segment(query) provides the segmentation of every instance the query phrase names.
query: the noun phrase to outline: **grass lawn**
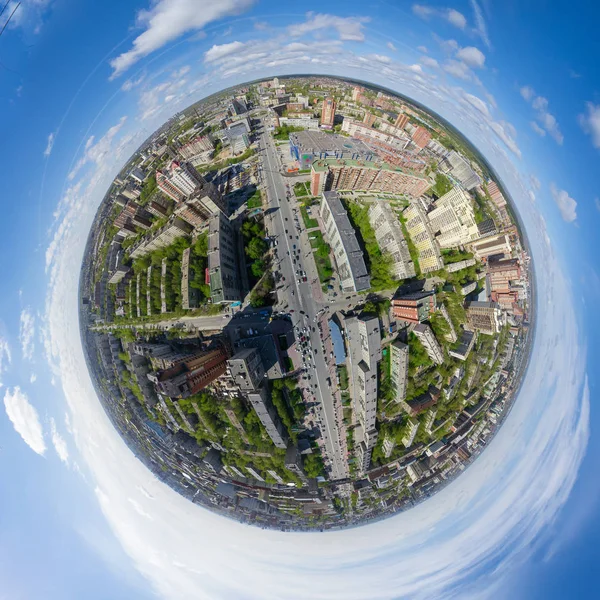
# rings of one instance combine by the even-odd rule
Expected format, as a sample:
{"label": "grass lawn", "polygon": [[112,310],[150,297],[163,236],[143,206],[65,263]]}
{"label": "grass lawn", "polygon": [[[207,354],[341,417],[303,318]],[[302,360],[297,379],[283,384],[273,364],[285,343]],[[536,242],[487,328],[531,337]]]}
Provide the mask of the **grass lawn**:
{"label": "grass lawn", "polygon": [[307,182],[299,182],[294,185],[294,193],[297,198],[299,198],[310,195],[310,190],[309,190]]}
{"label": "grass lawn", "polygon": [[303,220],[306,228],[310,229],[318,227],[318,222],[316,219],[309,217],[306,206],[301,206],[300,210],[302,215]]}
{"label": "grass lawn", "polygon": [[262,198],[260,190],[256,190],[254,194],[247,200],[247,207],[248,209],[261,208],[262,206]]}
{"label": "grass lawn", "polygon": [[317,249],[313,254],[316,264],[319,277],[322,284],[326,284],[329,280],[333,273],[333,270],[329,256],[330,248],[328,244],[326,244],[320,231],[314,231],[308,236],[315,239],[310,239],[311,247]]}

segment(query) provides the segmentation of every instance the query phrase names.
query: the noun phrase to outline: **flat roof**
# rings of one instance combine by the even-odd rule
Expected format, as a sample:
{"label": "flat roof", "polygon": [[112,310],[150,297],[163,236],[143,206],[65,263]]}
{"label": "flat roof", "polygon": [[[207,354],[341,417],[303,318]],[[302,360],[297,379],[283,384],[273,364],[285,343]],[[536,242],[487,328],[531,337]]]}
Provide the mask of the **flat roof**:
{"label": "flat roof", "polygon": [[360,140],[335,134],[326,133],[319,130],[308,130],[304,131],[291,133],[289,137],[291,142],[296,146],[300,147],[302,151],[315,153],[326,152],[358,153],[362,155],[374,155],[375,153],[368,145]]}
{"label": "flat roof", "polygon": [[335,191],[323,192],[323,197],[329,208],[338,230],[350,267],[356,290],[359,291],[370,288],[370,277],[364,259],[363,253],[357,239],[356,232],[352,226],[337,192]]}

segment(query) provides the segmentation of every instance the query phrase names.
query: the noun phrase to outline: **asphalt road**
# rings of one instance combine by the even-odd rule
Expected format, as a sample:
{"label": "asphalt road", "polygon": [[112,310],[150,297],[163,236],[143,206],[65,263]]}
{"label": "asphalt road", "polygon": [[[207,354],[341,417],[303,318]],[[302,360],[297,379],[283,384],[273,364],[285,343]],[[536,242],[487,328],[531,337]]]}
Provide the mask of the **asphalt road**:
{"label": "asphalt road", "polygon": [[[266,192],[268,204],[265,216],[265,222],[268,233],[276,240],[274,266],[281,276],[278,286],[278,310],[290,313],[297,334],[301,332],[309,337],[309,349],[304,358],[305,373],[309,379],[308,384],[317,404],[315,415],[321,429],[325,463],[330,469],[330,480],[345,479],[349,475],[345,440],[341,439],[342,423],[338,424],[332,391],[332,381],[328,365],[329,357],[324,356],[322,342],[317,324],[318,315],[330,306],[323,299],[310,244],[293,193],[293,179],[288,180],[281,175],[280,163],[273,137],[264,129],[260,139],[261,150],[260,155],[263,188]],[[292,200],[287,199],[288,190]]]}

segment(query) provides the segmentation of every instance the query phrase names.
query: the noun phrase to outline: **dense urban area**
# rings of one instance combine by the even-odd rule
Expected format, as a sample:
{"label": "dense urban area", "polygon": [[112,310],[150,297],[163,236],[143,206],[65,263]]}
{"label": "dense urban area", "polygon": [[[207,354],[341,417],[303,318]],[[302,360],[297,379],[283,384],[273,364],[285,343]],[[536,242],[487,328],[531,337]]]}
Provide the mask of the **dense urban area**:
{"label": "dense urban area", "polygon": [[159,478],[193,502],[243,522],[283,530],[331,529],[365,523],[414,506],[457,477],[483,450],[506,417],[526,371],[533,328],[533,273],[524,232],[501,184],[480,155],[454,128],[412,101],[358,82],[317,76],[276,78],[225,90],[178,113],[146,141],[117,176],[99,208],[86,247],[80,282],[81,334],[92,379],[105,410],[133,452]]}

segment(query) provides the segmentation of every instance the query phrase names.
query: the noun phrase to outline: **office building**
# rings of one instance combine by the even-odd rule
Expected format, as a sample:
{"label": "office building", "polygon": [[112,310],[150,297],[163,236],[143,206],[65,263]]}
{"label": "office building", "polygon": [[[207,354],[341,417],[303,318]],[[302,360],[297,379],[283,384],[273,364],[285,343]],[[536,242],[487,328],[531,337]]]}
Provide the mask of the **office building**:
{"label": "office building", "polygon": [[429,325],[419,323],[414,327],[413,332],[418,338],[421,343],[424,347],[431,360],[436,364],[442,364],[444,361],[444,353],[442,348],[436,338],[434,333]]}
{"label": "office building", "polygon": [[321,127],[324,129],[332,129],[334,125],[336,105],[336,103],[333,98],[327,96],[323,101],[321,116]]}
{"label": "office building", "polygon": [[193,277],[193,270],[190,265],[190,257],[191,249],[187,248],[182,252],[181,271],[181,285],[182,309],[187,310],[197,308],[198,304],[198,300],[199,290],[191,286],[191,284]]}
{"label": "office building", "polygon": [[327,159],[315,161],[312,165],[311,176],[311,194],[320,195],[323,191],[336,190],[357,190],[389,193],[417,197],[422,195],[432,185],[428,178],[406,169],[391,166],[385,163],[359,160],[346,160]]}
{"label": "office building", "polygon": [[199,187],[207,185],[207,183],[191,164],[184,162],[172,161],[168,167],[162,171],[157,171],[156,176],[157,185],[161,191],[171,198],[176,202],[180,202],[190,195]]}
{"label": "office building", "polygon": [[323,192],[320,211],[325,231],[325,235],[334,253],[340,285],[344,291],[360,291],[369,289],[371,285],[370,277],[365,262],[363,254],[357,239],[356,234],[348,218],[346,210],[343,206],[337,192]]}
{"label": "office building", "polygon": [[226,372],[228,355],[224,346],[213,350],[205,351],[191,359],[180,362],[167,369],[156,373],[156,383],[157,389],[160,393],[172,398],[186,398],[196,394]]}
{"label": "office building", "polygon": [[498,304],[491,302],[469,302],[467,305],[467,321],[470,328],[487,335],[493,335],[499,332],[501,327],[501,314]]}
{"label": "office building", "polygon": [[337,134],[326,133],[322,131],[301,131],[291,133],[289,137],[290,153],[299,163],[299,169],[309,169],[315,160],[328,158],[357,160],[362,159],[369,161],[374,159],[375,155],[372,149],[361,140],[349,139]]}
{"label": "office building", "polygon": [[399,113],[394,123],[394,126],[398,128],[403,129],[405,128],[409,121],[409,116],[404,113]]}
{"label": "office building", "polygon": [[409,349],[408,345],[396,340],[389,346],[391,354],[390,355],[390,378],[395,391],[394,401],[398,403],[403,402],[406,396],[408,371]]}
{"label": "office building", "polygon": [[409,205],[404,211],[403,215],[406,222],[406,229],[419,255],[419,265],[422,273],[424,274],[442,269],[444,266],[440,253],[439,246],[432,231],[428,220],[420,204],[416,201],[411,201]]}
{"label": "office building", "polygon": [[503,233],[497,235],[473,242],[471,248],[476,257],[480,259],[498,255],[510,255],[512,251],[509,235]]}
{"label": "office building", "polygon": [[276,411],[269,397],[268,389],[266,385],[262,385],[257,391],[248,392],[247,396],[248,400],[252,406],[270,438],[276,447],[282,449],[287,448],[288,442],[288,435],[278,416]]}
{"label": "office building", "polygon": [[241,285],[238,266],[239,262],[236,243],[236,234],[232,222],[220,211],[211,216],[209,223],[208,248],[208,272],[212,303],[227,303],[241,300]]}
{"label": "office building", "polygon": [[467,358],[474,345],[476,340],[476,336],[475,332],[467,330],[463,330],[459,339],[459,344],[457,348],[449,350],[449,355],[460,360],[465,361]]}
{"label": "office building", "polygon": [[392,311],[395,318],[400,319],[409,323],[417,324],[427,320],[431,314],[435,309],[435,294],[431,291],[421,291],[400,296],[392,299]]}
{"label": "office building", "polygon": [[410,254],[407,243],[404,237],[399,219],[389,204],[380,201],[371,205],[368,212],[369,220],[372,226],[380,249],[382,253],[388,253],[392,258],[391,271],[397,279],[407,279],[415,276],[415,269]]}
{"label": "office building", "polygon": [[378,382],[377,366],[382,356],[379,321],[378,317],[353,317],[345,320],[347,341],[349,348],[349,371],[355,418],[358,423],[355,433],[355,442],[357,450],[357,457],[360,471],[364,473],[368,468],[370,463],[372,450],[377,441],[376,421]]}
{"label": "office building", "polygon": [[244,392],[258,390],[264,381],[265,375],[265,371],[259,351],[255,348],[245,348],[238,351],[228,360],[228,364],[231,376],[238,387]]}
{"label": "office building", "polygon": [[419,428],[419,421],[415,419],[409,418],[407,423],[404,437],[401,439],[402,443],[406,448],[410,447],[413,443]]}
{"label": "office building", "polygon": [[177,237],[184,237],[190,234],[193,230],[192,226],[178,217],[174,217],[161,228],[148,237],[143,238],[129,249],[129,254],[131,258],[137,258],[155,250],[171,245]]}
{"label": "office building", "polygon": [[437,241],[441,248],[449,248],[467,244],[479,238],[479,232],[475,218],[472,201],[465,191],[459,187],[454,187],[435,202],[434,209],[427,214],[431,229],[435,236]]}
{"label": "office building", "polygon": [[142,184],[146,177],[146,173],[141,169],[138,166],[131,171],[130,176],[136,183],[141,184]]}
{"label": "office building", "polygon": [[483,183],[478,174],[472,169],[468,161],[455,151],[453,149],[441,159],[439,166],[441,170],[448,174],[466,190],[471,190]]}
{"label": "office building", "polygon": [[413,143],[421,150],[428,144],[431,139],[431,135],[429,131],[425,128],[421,126],[416,126],[411,135]]}

